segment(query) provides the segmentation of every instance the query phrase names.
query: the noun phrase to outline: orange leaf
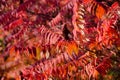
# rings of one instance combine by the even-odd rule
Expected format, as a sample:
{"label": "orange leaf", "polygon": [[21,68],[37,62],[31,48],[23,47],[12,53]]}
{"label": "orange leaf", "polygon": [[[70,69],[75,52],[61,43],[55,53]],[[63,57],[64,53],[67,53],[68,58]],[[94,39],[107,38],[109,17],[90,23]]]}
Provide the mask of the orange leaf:
{"label": "orange leaf", "polygon": [[97,15],[98,19],[101,19],[103,16],[104,15],[106,14],[106,10],[100,5],[98,5],[96,11],[96,17]]}

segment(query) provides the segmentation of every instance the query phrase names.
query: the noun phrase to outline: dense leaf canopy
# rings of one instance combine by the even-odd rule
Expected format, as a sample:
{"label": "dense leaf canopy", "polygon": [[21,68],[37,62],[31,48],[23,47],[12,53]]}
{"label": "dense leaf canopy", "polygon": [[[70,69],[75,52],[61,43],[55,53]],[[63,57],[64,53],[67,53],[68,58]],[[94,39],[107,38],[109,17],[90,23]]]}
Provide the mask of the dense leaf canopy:
{"label": "dense leaf canopy", "polygon": [[120,0],[0,0],[0,79],[3,80],[100,80],[120,80],[120,71]]}

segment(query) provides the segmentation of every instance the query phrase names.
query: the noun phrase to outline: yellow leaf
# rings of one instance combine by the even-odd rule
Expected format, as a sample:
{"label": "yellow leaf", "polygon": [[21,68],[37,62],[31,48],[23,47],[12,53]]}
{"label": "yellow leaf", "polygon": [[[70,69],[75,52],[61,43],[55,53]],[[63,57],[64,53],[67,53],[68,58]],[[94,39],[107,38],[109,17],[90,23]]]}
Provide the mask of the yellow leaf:
{"label": "yellow leaf", "polygon": [[36,47],[36,56],[37,60],[40,60],[40,56],[41,48],[40,47]]}

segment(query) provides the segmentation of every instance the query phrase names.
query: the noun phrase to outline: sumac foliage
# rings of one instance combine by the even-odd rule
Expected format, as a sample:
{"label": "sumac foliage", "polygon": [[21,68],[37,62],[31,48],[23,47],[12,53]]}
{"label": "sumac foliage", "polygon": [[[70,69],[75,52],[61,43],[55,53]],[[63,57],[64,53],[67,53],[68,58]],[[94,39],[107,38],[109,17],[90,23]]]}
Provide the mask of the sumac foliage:
{"label": "sumac foliage", "polygon": [[0,79],[3,80],[99,80],[103,79],[108,80],[120,80],[120,70],[120,0],[0,0]]}

